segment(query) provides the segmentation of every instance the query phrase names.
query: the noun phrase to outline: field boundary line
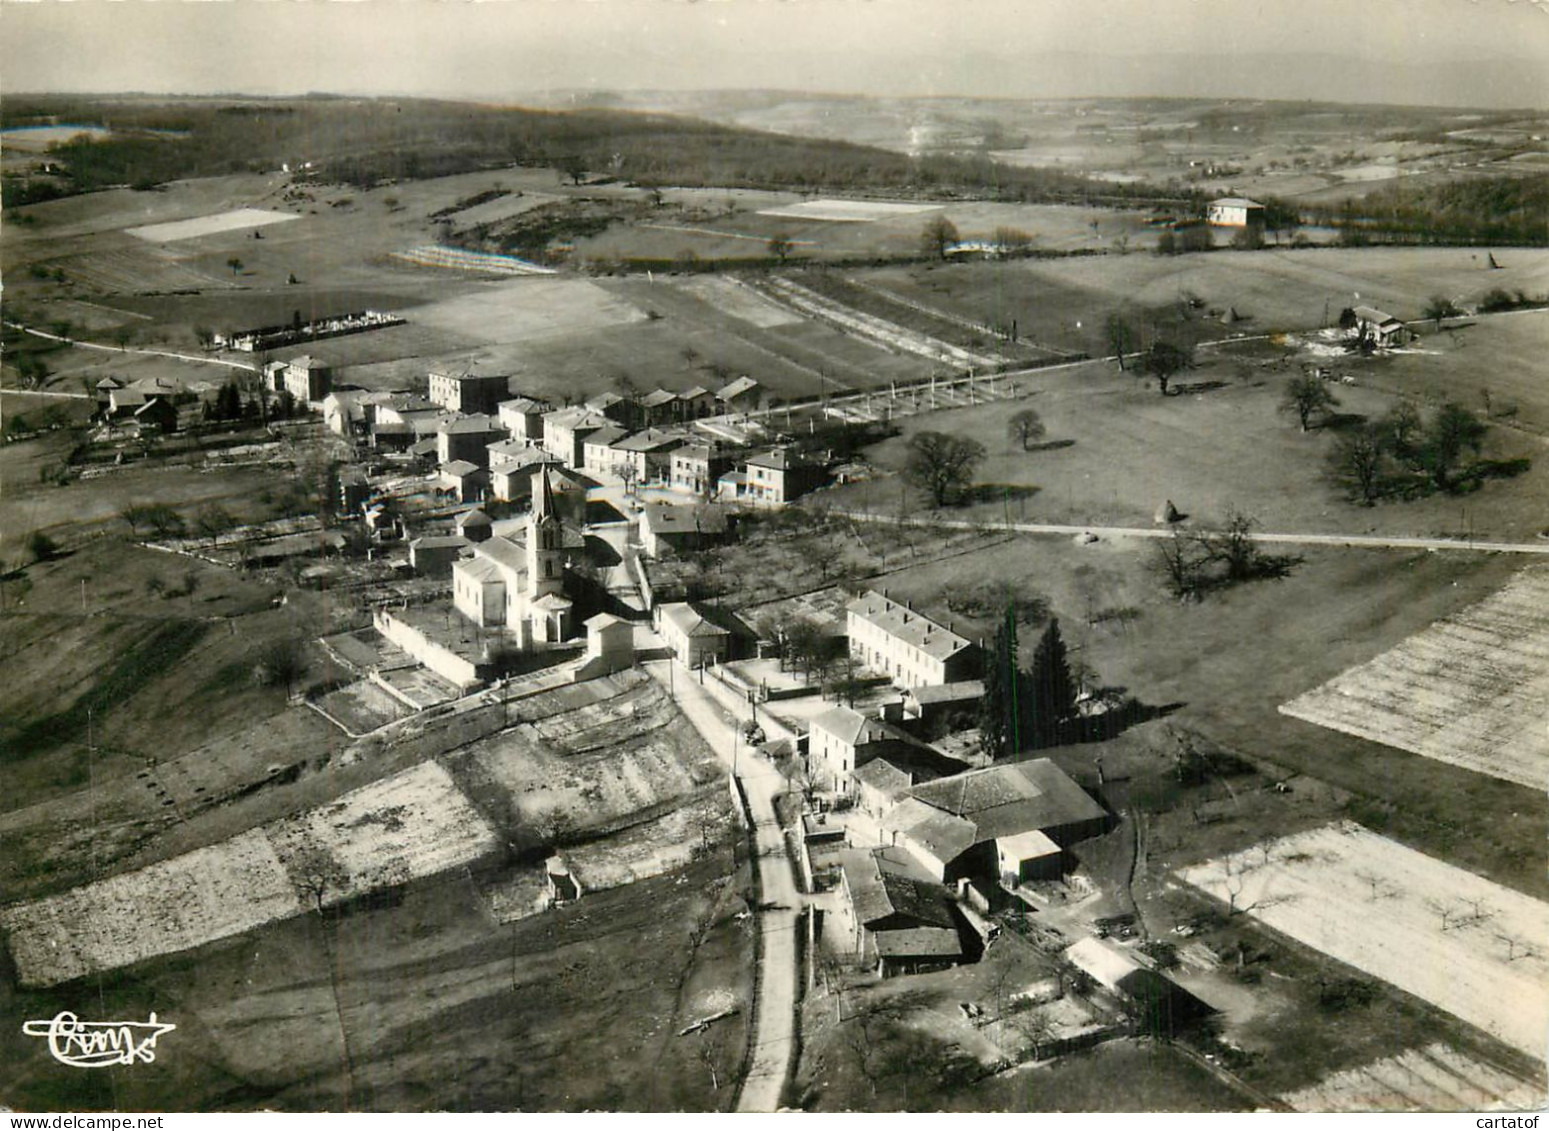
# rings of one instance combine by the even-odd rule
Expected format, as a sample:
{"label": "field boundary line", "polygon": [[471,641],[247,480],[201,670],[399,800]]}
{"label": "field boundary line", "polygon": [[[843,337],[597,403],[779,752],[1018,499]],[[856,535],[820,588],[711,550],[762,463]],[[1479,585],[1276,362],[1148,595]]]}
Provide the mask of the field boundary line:
{"label": "field boundary line", "polygon": [[38,330],[25,325],[7,320],[5,324],[33,336],[62,343],[73,347],[97,350],[105,352],[163,357],[197,363],[211,364],[257,373],[257,364],[248,364],[225,359],[183,354],[172,351],[154,350],[131,347],[120,347],[75,339]]}

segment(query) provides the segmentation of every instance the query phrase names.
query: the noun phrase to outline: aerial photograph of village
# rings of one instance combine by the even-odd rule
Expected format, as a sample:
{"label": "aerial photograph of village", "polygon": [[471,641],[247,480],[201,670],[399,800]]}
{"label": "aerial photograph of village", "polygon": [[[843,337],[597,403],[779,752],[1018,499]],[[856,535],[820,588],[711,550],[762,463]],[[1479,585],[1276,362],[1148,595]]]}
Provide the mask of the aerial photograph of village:
{"label": "aerial photograph of village", "polygon": [[1549,1005],[1549,2],[1494,0],[845,0],[109,3],[0,3],[0,1112],[1522,1112],[1545,1108]]}

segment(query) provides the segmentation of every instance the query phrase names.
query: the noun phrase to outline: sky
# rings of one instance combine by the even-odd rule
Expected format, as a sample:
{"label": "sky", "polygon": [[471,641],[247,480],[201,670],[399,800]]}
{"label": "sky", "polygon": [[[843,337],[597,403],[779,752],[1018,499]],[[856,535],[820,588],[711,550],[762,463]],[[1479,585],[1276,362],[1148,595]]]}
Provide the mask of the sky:
{"label": "sky", "polygon": [[[1129,94],[1320,98],[1549,107],[1549,0],[376,0],[0,0],[0,93],[24,91],[289,94],[307,92],[449,96],[474,100],[519,101],[524,93],[570,90],[786,89],[846,93],[1036,97]],[[1345,57],[1334,72],[1326,64],[1330,57]]]}

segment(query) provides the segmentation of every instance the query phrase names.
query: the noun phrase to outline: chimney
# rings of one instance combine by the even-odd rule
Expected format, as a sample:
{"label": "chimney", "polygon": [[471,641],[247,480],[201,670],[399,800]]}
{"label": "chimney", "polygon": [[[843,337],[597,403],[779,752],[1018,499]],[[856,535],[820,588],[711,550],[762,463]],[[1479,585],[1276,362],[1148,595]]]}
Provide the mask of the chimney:
{"label": "chimney", "polygon": [[912,611],[912,599],[906,599],[906,608]]}

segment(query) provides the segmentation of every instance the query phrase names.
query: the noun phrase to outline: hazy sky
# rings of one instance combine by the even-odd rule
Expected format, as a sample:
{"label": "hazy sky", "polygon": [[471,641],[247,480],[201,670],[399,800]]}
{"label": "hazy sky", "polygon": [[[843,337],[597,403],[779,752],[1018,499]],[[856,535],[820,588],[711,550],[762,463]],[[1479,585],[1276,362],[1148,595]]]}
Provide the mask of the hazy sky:
{"label": "hazy sky", "polygon": [[[1169,72],[1165,57],[1204,55],[1243,67],[1244,56],[1352,55],[1423,76],[1426,68],[1490,59],[1514,59],[1545,75],[1540,91],[1549,96],[1549,0],[482,0],[0,0],[0,82],[5,90],[297,93],[310,90],[512,99],[524,92],[563,89],[785,88],[896,94],[1093,94],[1129,66],[1133,85],[1177,87],[1131,93],[1198,93],[1201,69],[1194,59]],[[1271,60],[1246,67],[1252,96],[1317,97],[1322,80]],[[1057,92],[1040,89],[1036,57],[1053,53],[1122,57],[1105,71],[1061,73]]]}

